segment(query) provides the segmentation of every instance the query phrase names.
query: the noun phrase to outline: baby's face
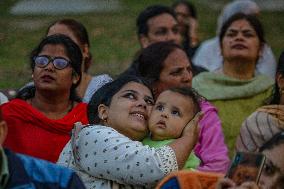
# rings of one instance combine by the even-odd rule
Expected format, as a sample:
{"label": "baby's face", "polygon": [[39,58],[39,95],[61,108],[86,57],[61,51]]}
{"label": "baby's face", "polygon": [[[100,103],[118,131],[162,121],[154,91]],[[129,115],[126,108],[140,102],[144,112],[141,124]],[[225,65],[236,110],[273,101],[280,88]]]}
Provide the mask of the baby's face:
{"label": "baby's face", "polygon": [[192,119],[194,115],[193,110],[194,105],[192,100],[188,97],[178,93],[167,90],[160,94],[156,101],[155,105],[152,110],[149,120],[149,128],[152,135],[152,140],[161,140],[172,139],[180,137],[183,130],[187,123]]}

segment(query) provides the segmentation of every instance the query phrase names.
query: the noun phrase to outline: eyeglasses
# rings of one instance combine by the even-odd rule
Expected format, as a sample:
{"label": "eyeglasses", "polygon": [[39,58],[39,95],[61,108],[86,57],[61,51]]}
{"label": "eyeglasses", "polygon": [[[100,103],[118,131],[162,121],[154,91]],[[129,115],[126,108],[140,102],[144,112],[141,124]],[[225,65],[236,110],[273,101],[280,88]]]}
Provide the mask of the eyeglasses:
{"label": "eyeglasses", "polygon": [[42,55],[34,57],[34,62],[37,67],[43,68],[47,66],[51,61],[52,63],[56,69],[60,70],[66,68],[70,63],[70,61],[65,59],[66,58],[60,57],[55,57],[53,58],[49,56],[45,55]]}

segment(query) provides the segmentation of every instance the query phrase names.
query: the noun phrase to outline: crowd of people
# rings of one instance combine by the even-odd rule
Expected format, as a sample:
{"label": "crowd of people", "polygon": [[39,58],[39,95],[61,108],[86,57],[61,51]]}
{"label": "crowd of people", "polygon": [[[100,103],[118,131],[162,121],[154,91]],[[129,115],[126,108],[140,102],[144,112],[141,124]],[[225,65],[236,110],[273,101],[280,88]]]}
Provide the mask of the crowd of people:
{"label": "crowd of people", "polygon": [[[284,152],[284,67],[284,50],[277,63],[268,43],[265,39],[264,30],[259,18],[260,10],[257,4],[250,0],[236,0],[225,6],[218,20],[217,36],[204,42],[199,39],[197,13],[193,3],[181,0],[174,2],[172,6],[152,5],[141,11],[136,20],[138,42],[141,47],[127,70],[122,70],[120,75],[114,78],[106,74],[94,76],[87,72],[93,62],[88,32],[83,24],[73,19],[64,19],[58,20],[48,26],[45,34],[29,56],[32,81],[19,89],[15,98],[10,99],[0,92],[0,188],[89,188],[188,188],[245,189],[254,188],[281,189],[284,185],[284,162],[281,156]],[[236,152],[259,154],[266,157],[258,180],[252,180],[247,176],[245,182],[239,183],[226,176],[231,160]]]}

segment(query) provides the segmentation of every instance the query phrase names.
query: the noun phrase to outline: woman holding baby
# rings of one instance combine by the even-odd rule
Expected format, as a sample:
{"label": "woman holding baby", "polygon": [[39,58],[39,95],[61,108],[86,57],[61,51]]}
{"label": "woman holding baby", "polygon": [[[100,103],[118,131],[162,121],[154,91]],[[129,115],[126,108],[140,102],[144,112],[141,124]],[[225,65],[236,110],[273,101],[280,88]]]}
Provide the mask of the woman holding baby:
{"label": "woman holding baby", "polygon": [[134,76],[125,76],[105,85],[94,94],[88,106],[88,116],[89,120],[93,125],[83,127],[78,124],[73,131],[71,139],[65,147],[60,156],[58,163],[71,168],[75,170],[84,182],[87,188],[111,188],[116,187],[125,188],[136,187],[134,188],[152,187],[167,174],[171,172],[182,168],[188,156],[194,147],[198,138],[198,130],[197,123],[198,117],[189,123],[183,130],[180,137],[169,144],[159,148],[152,148],[143,145],[140,141],[148,135],[148,129],[147,124],[151,110],[154,104],[153,95],[147,83],[141,79]]}

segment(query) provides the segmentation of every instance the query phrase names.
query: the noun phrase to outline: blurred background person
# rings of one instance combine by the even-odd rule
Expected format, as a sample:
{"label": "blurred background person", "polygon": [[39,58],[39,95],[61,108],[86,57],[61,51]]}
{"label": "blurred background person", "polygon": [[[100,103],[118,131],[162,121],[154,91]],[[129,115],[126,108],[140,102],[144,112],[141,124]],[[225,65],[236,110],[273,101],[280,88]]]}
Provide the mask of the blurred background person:
{"label": "blurred background person", "polygon": [[196,51],[199,46],[198,27],[197,13],[196,9],[194,5],[188,1],[182,0],[173,3],[172,7],[175,11],[178,24],[180,33],[181,33],[182,39],[182,45],[188,56],[191,59],[194,55]]}
{"label": "blurred background person", "polygon": [[[153,5],[148,7],[147,7],[141,12],[137,18],[136,22],[137,32],[138,39],[142,49],[140,51],[145,48],[154,43],[166,41],[175,43],[181,45],[182,41],[181,35],[179,31],[179,27],[175,13],[170,7],[162,5]],[[131,74],[136,75],[139,73],[137,69],[137,58],[140,52],[138,52],[133,62],[126,71],[121,74]],[[192,70],[194,76],[206,70],[198,66],[192,65]]]}
{"label": "blurred background person", "polygon": [[73,19],[63,19],[55,22],[48,27],[46,35],[48,36],[55,34],[63,34],[71,38],[80,48],[82,52],[83,57],[82,70],[82,76],[80,84],[78,85],[76,89],[78,96],[82,98],[83,102],[89,102],[92,96],[98,88],[113,80],[109,75],[105,74],[94,76],[90,75],[88,72],[93,60],[92,57],[93,57],[90,51],[90,47],[89,36],[87,30],[83,24]]}
{"label": "blurred background person", "polygon": [[[173,87],[192,87],[192,72],[191,63],[182,47],[174,43],[168,42],[159,42],[151,45],[143,50],[138,58],[138,66],[139,74],[149,80],[154,93],[155,99],[163,91]],[[194,149],[195,154],[202,160],[197,170],[203,171],[225,173],[229,165],[228,149],[224,141],[224,135],[222,129],[221,122],[217,112],[217,109],[204,98],[201,97],[199,103],[201,110],[204,114],[202,118],[199,122],[199,126],[200,130],[197,144]]]}
{"label": "blurred background person", "polygon": [[86,110],[87,104],[80,102],[80,98],[76,94],[76,87],[80,82],[82,71],[81,73],[82,56],[80,48],[67,36],[58,34],[49,36],[43,39],[35,49],[30,53],[30,60],[34,85],[26,87],[19,93],[17,98],[6,103],[0,106],[3,114],[3,119],[8,123],[9,131],[4,146],[16,152],[22,153],[47,160],[52,162],[56,162],[61,151],[70,138],[70,131],[72,130],[74,123],[79,121],[84,123],[88,123]]}
{"label": "blurred background person", "polygon": [[193,87],[203,96],[211,102],[217,107],[219,115],[221,119],[223,128],[225,133],[226,141],[232,155],[235,142],[237,136],[242,122],[247,117],[259,107],[263,105],[264,101],[270,94],[274,81],[269,77],[263,74],[255,75],[255,68],[265,43],[264,31],[260,22],[255,16],[238,13],[227,20],[220,30],[219,41],[223,58],[223,67],[215,72],[204,72],[193,78]]}
{"label": "blurred background person", "polygon": [[2,145],[7,135],[8,129],[7,123],[2,119],[2,113],[0,108],[0,165],[1,169],[0,180],[0,189],[23,188],[39,188],[52,189],[56,188],[65,189],[83,189],[85,188],[82,182],[76,174],[72,171],[62,167],[60,167],[52,163],[34,158],[21,154],[14,153],[8,149],[4,149]]}
{"label": "blurred background person", "polygon": [[[222,25],[233,15],[237,13],[241,13],[253,15],[257,15],[261,12],[258,6],[254,1],[248,0],[235,0],[225,6],[221,14],[218,19],[217,32],[216,31],[217,36],[211,39],[202,42],[199,48],[195,54],[193,58],[193,64],[207,69],[208,70],[213,72],[223,67],[223,62],[224,57],[222,56],[221,49],[219,42],[219,37]],[[266,42],[263,45],[262,51],[258,59],[254,70],[255,74],[263,74],[268,76],[274,80],[276,69],[276,62],[273,53],[271,49]]]}
{"label": "blurred background person", "polygon": [[283,51],[279,59],[274,87],[271,96],[268,98],[267,105],[260,107],[245,120],[242,125],[240,131],[236,144],[236,150],[239,151],[257,152],[263,144],[263,140],[269,140],[273,136],[278,133],[284,131],[284,94],[283,96],[284,90],[284,53]]}

